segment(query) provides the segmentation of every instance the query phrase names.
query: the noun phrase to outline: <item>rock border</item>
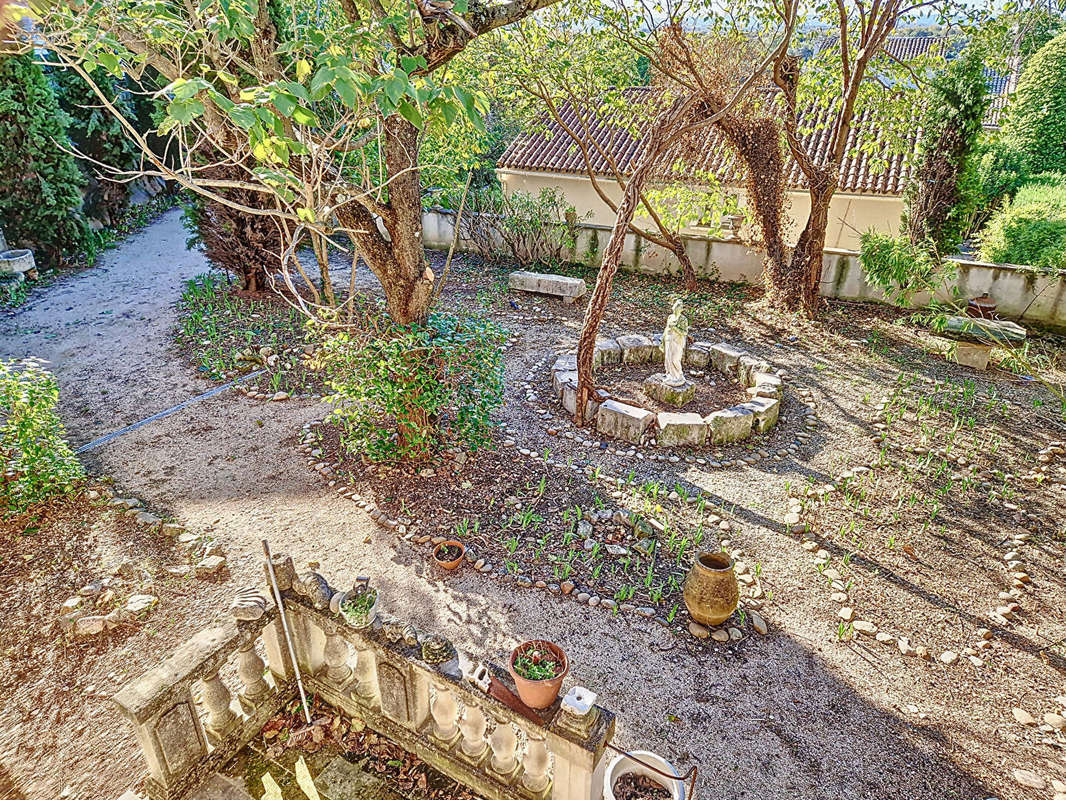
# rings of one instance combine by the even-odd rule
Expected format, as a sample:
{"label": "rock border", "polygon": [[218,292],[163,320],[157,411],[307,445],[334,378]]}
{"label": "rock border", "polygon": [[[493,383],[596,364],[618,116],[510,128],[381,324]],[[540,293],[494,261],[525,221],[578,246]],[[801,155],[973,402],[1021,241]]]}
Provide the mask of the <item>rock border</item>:
{"label": "rock border", "polygon": [[[694,412],[657,412],[614,399],[605,390],[597,390],[597,399],[588,401],[586,414],[595,418],[597,432],[635,445],[656,444],[660,447],[699,447],[707,444],[726,445],[742,441],[757,433],[766,433],[777,423],[784,394],[784,370],[775,370],[770,364],[726,343],[696,342],[685,347],[683,362],[694,369],[693,376],[703,377],[703,369],[710,367],[741,384],[751,399],[742,403],[704,415]],[[606,364],[662,363],[664,354],[660,347],[661,335],[624,334],[614,338],[597,339],[593,355],[593,369]],[[557,355],[551,373],[553,394],[570,415],[576,414],[578,381],[577,374],[577,355],[571,352]]]}

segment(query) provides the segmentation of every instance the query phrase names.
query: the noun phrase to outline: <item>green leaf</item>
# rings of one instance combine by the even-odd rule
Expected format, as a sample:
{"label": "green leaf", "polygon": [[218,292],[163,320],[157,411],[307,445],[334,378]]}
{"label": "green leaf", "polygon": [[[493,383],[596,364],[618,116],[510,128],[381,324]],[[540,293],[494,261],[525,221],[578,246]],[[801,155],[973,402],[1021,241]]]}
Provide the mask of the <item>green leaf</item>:
{"label": "green leaf", "polygon": [[273,103],[280,113],[286,117],[290,117],[297,105],[296,97],[280,92],[275,92],[273,96]]}
{"label": "green leaf", "polygon": [[422,128],[424,124],[424,120],[422,115],[419,111],[416,106],[406,101],[400,103],[397,107],[398,112],[408,121],[417,128]]}
{"label": "green leaf", "polygon": [[319,121],[315,114],[301,106],[297,106],[294,110],[292,116],[293,121],[300,125],[309,126],[313,126],[317,125]]}
{"label": "green leaf", "polygon": [[397,77],[396,75],[391,75],[385,79],[383,89],[386,95],[393,105],[397,105],[403,96],[407,93],[408,83],[405,79]]}
{"label": "green leaf", "polygon": [[312,79],[310,87],[311,93],[314,97],[319,98],[323,97],[326,91],[335,79],[335,72],[333,68],[328,66],[322,66],[317,71]]}

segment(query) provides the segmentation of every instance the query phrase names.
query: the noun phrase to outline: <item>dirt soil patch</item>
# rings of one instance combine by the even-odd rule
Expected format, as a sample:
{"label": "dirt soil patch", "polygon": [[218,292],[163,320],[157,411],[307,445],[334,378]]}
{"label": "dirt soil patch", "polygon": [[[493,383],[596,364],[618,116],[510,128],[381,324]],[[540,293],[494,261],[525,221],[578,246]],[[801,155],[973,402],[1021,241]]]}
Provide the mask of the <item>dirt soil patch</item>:
{"label": "dirt soil patch", "polygon": [[643,387],[644,380],[654,374],[663,372],[660,364],[613,364],[601,367],[596,373],[596,384],[606,388],[613,398],[625,403],[656,412],[695,412],[704,415],[746,401],[748,397],[739,383],[714,370],[687,370],[686,377],[695,384],[695,394],[692,400],[680,407],[664,403],[645,393]]}

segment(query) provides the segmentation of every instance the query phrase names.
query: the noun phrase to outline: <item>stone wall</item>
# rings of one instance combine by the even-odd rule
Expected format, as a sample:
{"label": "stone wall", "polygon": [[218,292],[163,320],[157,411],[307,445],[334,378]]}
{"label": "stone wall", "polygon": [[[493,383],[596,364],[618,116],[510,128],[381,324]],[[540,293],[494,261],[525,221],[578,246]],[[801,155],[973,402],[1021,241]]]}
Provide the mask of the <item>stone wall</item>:
{"label": "stone wall", "polygon": [[[1028,267],[958,260],[958,280],[941,291],[939,299],[950,300],[955,289],[964,300],[987,291],[998,304],[1001,316],[1058,329],[1066,329],[1066,275],[1047,277]],[[755,283],[762,281],[762,252],[736,241],[686,234],[682,238],[698,275],[716,280]],[[860,266],[857,251],[826,249],[821,286],[822,296],[846,300],[885,301],[883,293],[867,281]],[[653,274],[676,274],[681,269],[674,255],[628,234],[623,251],[623,269]],[[610,234],[610,227],[582,223],[578,228],[575,247],[569,256],[576,262],[598,265]],[[448,248],[454,232],[454,212],[437,209],[423,213],[424,239],[428,247]],[[917,305],[924,305],[930,298],[920,296],[915,298]]]}

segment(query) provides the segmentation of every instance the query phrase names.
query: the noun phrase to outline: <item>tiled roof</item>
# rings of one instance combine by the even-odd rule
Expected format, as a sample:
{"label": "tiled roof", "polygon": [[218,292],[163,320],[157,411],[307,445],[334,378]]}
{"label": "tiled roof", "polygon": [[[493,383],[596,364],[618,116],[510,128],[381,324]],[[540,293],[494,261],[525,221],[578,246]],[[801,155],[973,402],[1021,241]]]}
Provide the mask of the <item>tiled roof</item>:
{"label": "tiled roof", "polygon": [[[839,192],[855,194],[900,195],[909,174],[906,156],[890,155],[885,163],[879,163],[879,156],[855,151],[859,144],[883,138],[872,112],[866,111],[856,115],[848,143],[848,153],[841,166]],[[563,127],[552,120],[545,122],[543,132],[520,134],[508,147],[497,165],[504,169],[577,174],[586,174],[586,165],[581,153]],[[708,172],[723,184],[736,185],[742,182],[735,156],[716,130],[705,128],[692,135],[699,139],[685,143],[683,159],[680,145],[663,163],[677,166],[670,176],[698,184]],[[582,116],[568,105],[562,113],[565,124],[585,138],[595,141],[617,163],[624,174],[632,171],[644,148],[642,135],[633,136],[622,126],[612,122],[611,114],[590,117],[589,131],[584,132]],[[803,140],[816,161],[824,159],[829,142],[830,111],[811,108],[801,117],[801,129],[809,129]],[[788,187],[804,191],[808,186],[805,176],[786,149],[785,156],[789,167]],[[594,172],[599,175],[612,175],[608,161],[593,149],[590,158]],[[654,90],[634,87],[626,92],[633,103],[647,104]],[[647,126],[654,115],[649,113],[637,124]],[[908,149],[913,153],[915,138],[912,134]]]}
{"label": "tiled roof", "polygon": [[[945,41],[944,37],[936,36],[891,36],[886,39],[882,49],[891,56],[901,61],[907,61],[925,55],[936,46],[943,45]],[[838,40],[838,36],[826,36],[821,42],[818,48],[819,52],[834,46]]]}

